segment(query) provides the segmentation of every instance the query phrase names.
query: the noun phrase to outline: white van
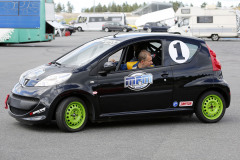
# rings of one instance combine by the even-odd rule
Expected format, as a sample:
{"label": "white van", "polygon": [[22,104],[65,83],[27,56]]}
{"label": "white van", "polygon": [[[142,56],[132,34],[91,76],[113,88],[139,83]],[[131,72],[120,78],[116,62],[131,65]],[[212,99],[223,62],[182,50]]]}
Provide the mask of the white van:
{"label": "white van", "polygon": [[171,27],[168,31],[168,32],[176,34],[187,35],[185,36],[205,37],[210,38],[214,41],[216,41],[221,37],[238,37],[239,24],[237,21],[239,17],[238,16],[235,10],[231,9],[206,8],[206,9],[201,8],[197,7],[183,7],[178,9],[175,15],[176,16],[178,21],[177,22],[175,26]]}
{"label": "white van", "polygon": [[126,21],[125,14],[123,13],[83,13],[79,15],[75,24],[74,23],[74,27],[78,29],[78,31],[89,30],[102,30],[102,25],[107,22],[118,22],[123,25],[127,24],[126,23]]}

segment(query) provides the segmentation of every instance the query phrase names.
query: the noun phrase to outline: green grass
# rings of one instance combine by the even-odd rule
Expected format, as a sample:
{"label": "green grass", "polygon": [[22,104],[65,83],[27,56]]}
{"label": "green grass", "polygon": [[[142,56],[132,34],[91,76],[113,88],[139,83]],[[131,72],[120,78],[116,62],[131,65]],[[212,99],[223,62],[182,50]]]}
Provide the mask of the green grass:
{"label": "green grass", "polygon": [[78,18],[74,17],[71,17],[73,18],[64,19],[68,25],[69,23],[69,22],[73,21],[74,19],[74,21]]}

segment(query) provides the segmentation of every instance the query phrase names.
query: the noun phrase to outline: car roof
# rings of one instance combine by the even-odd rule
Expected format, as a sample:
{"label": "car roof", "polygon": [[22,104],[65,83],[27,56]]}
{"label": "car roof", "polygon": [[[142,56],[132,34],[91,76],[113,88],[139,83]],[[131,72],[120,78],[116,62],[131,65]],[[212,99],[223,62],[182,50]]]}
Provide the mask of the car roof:
{"label": "car roof", "polygon": [[192,40],[196,40],[200,42],[203,42],[204,44],[204,40],[198,38],[185,36],[173,34],[167,33],[130,33],[126,34],[115,34],[115,37],[114,35],[110,36],[104,37],[103,38],[107,39],[123,41],[129,40],[137,38],[150,38],[157,37],[161,38],[170,37],[180,39],[178,38],[183,38]]}

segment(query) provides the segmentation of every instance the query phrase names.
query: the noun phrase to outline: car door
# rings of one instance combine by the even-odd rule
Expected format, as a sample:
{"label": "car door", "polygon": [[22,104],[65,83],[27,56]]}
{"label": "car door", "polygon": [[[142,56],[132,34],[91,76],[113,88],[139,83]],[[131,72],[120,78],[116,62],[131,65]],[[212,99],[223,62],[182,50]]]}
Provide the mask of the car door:
{"label": "car door", "polygon": [[191,39],[185,38],[168,38],[166,45],[169,48],[165,52],[170,55],[168,61],[167,59],[168,65],[172,66],[174,81],[174,88],[173,99],[176,105],[173,107],[179,107],[183,108],[184,107],[189,109],[195,105],[199,95],[205,90],[211,87],[212,75],[212,65],[208,55],[208,49],[205,47],[203,48],[198,40]]}
{"label": "car door", "polygon": [[152,33],[153,32],[157,32],[158,31],[158,27],[157,27],[156,23],[152,23],[151,26]]}
{"label": "car door", "polygon": [[156,31],[158,32],[162,32],[162,24],[158,23],[156,23]]}
{"label": "car door", "polygon": [[99,102],[100,112],[100,116],[103,115],[107,116],[114,115],[124,115],[146,113],[154,113],[158,112],[162,109],[170,108],[172,102],[173,84],[172,71],[171,67],[167,66],[156,66],[148,68],[144,69],[132,70],[117,71],[109,73],[106,75],[98,75],[98,84],[95,89]]}
{"label": "car door", "polygon": [[[114,73],[111,73],[105,76],[98,76],[98,86],[96,90],[98,94],[100,109],[102,114],[109,113],[129,112],[134,111],[154,110],[167,108],[171,106],[172,96],[172,89],[173,85],[172,74],[171,68],[167,67],[162,67],[158,68],[149,69],[141,70],[136,70],[122,71]],[[134,90],[133,84],[137,83],[144,83],[143,89],[139,90]]]}
{"label": "car door", "polygon": [[118,31],[122,31],[123,28],[121,24],[119,23],[115,23],[116,27]]}

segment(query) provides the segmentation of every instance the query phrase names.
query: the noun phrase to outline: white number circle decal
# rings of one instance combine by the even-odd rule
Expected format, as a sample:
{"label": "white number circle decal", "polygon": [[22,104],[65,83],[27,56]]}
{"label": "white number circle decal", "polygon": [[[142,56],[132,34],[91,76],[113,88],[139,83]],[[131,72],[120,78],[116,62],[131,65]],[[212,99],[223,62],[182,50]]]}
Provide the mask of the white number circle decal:
{"label": "white number circle decal", "polygon": [[183,63],[187,61],[189,57],[190,53],[189,49],[187,45],[181,41],[177,40],[173,41],[172,41],[169,46],[169,52],[170,56],[174,62],[175,61],[177,63]]}

